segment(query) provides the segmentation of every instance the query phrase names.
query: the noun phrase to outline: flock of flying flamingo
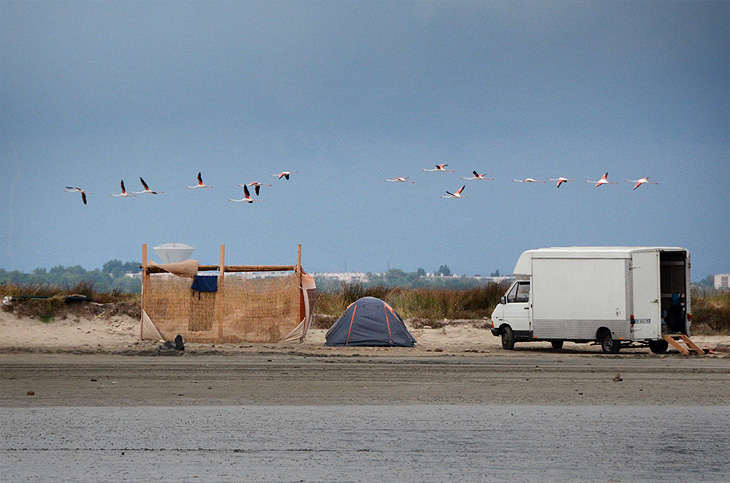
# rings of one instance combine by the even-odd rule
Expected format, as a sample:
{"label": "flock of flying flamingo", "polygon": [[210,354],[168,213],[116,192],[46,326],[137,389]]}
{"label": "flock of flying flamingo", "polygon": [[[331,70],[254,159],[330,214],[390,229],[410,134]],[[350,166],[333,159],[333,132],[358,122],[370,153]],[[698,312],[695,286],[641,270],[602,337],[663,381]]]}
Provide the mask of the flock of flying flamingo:
{"label": "flock of flying flamingo", "polygon": [[[618,184],[620,183],[608,181],[608,171],[597,181],[586,180],[586,182],[591,183],[596,187],[606,184]],[[467,185],[464,185],[455,192],[446,191],[447,195],[442,195],[441,198],[467,198],[461,194]],[[489,180],[493,182],[494,178],[489,178],[484,174],[480,174],[474,170],[471,177],[461,177],[461,179],[468,180]],[[627,182],[635,183],[634,190],[643,184],[659,184],[649,180],[649,176],[635,180],[624,180]],[[449,164],[439,164],[431,169],[423,169],[424,172],[456,172],[445,167]],[[563,177],[552,179],[547,180],[557,182],[556,187],[559,188],[563,183],[572,182],[577,181],[575,180]],[[527,183],[546,183],[546,181],[538,180],[531,178],[515,179],[512,182]],[[407,177],[397,177],[386,179],[387,182],[403,182],[416,184]]]}
{"label": "flock of flying flamingo", "polygon": [[[255,195],[259,196],[261,186],[272,186],[271,184],[256,182],[238,185],[243,188],[244,197],[240,199],[227,199],[231,202],[242,202],[251,203],[265,200],[252,198],[248,186],[254,187]],[[117,194],[111,193],[111,197],[135,197],[142,194],[163,194],[165,191],[155,191],[149,188],[144,179],[140,177],[140,181],[143,187],[142,191],[127,192],[123,179],[121,183],[121,193]],[[65,192],[80,193],[83,203],[87,205],[87,195],[93,194],[79,187],[71,187],[67,186]],[[620,184],[616,182],[608,181],[608,171],[597,181],[586,180],[586,182],[591,183],[596,187],[607,184]],[[635,180],[624,180],[635,184],[633,188],[635,190],[643,184],[659,184],[649,180],[649,176]],[[461,194],[467,185],[463,186],[454,192],[446,191],[446,195],[440,196],[444,198],[467,198]],[[449,164],[439,164],[431,169],[423,168],[423,172],[456,172],[446,168]],[[197,174],[197,184],[185,187],[189,189],[214,188],[203,183],[202,173]],[[465,180],[494,180],[494,178],[489,178],[484,174],[480,174],[475,170],[470,177],[460,177]],[[279,173],[270,175],[282,179],[289,180],[291,175],[299,171],[283,171]],[[544,183],[548,182],[531,178],[515,179],[512,182],[527,183]],[[416,184],[407,177],[396,177],[384,180],[388,182],[402,182]],[[561,184],[577,181],[564,177],[547,180],[557,182],[556,187],[560,188]]]}
{"label": "flock of flying flamingo", "polygon": [[[115,197],[135,197],[140,194],[162,194],[166,192],[162,191],[155,191],[150,189],[148,185],[141,176],[140,181],[143,187],[143,191],[137,191],[127,192],[123,179],[121,182],[121,193],[117,194],[111,193],[110,196]],[[253,186],[257,197],[259,195],[261,186],[273,186],[270,184],[256,182],[252,182],[247,184],[240,184],[239,187],[243,187],[244,195],[243,199],[230,199],[227,201],[236,202],[244,202],[251,203],[265,200],[255,199],[251,197],[247,186]],[[91,195],[92,193],[81,188],[67,186],[65,192],[81,193],[82,202],[87,205],[87,195]],[[202,174],[200,171],[197,176],[197,184],[185,187],[189,189],[212,188],[214,187],[203,183]],[[283,171],[280,173],[270,175],[281,179],[289,180],[291,174],[298,173],[298,171]]]}

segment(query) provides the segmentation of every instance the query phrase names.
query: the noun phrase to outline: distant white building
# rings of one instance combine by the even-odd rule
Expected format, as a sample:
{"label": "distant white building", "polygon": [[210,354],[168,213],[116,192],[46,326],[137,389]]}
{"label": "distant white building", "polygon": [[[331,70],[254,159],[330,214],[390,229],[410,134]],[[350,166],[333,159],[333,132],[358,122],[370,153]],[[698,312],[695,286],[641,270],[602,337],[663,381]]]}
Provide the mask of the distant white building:
{"label": "distant white building", "polygon": [[289,275],[293,272],[285,271],[272,271],[270,272],[240,272],[226,273],[226,277],[233,275],[248,279],[260,279],[280,277]]}
{"label": "distant white building", "polygon": [[510,283],[515,280],[515,276],[509,275],[511,276],[491,276],[487,277],[479,276],[472,277],[478,280],[487,283],[499,283],[506,282]]}
{"label": "distant white building", "polygon": [[370,280],[366,272],[324,272],[322,273],[313,273],[312,276],[336,281],[350,284],[353,283],[366,283]]}
{"label": "distant white building", "polygon": [[430,272],[429,272],[424,276],[427,278],[461,278],[461,276],[456,274],[452,274],[448,275],[438,274]]}
{"label": "distant white building", "polygon": [[730,274],[718,274],[714,275],[714,288],[720,290],[730,290]]}
{"label": "distant white building", "polygon": [[487,283],[496,283],[507,282],[512,283],[515,279],[515,277],[511,275],[507,276],[482,276],[478,275],[472,276],[464,276],[453,274],[447,276],[441,275],[437,275],[433,273],[428,273],[424,276],[427,278],[457,279],[472,279],[480,282]]}
{"label": "distant white building", "polygon": [[[368,273],[362,272],[322,272],[320,273],[311,273],[315,277],[335,281],[341,283],[353,284],[354,283],[369,283],[369,278]],[[514,276],[483,277],[481,276],[464,276],[453,274],[447,276],[441,275],[437,275],[433,273],[427,273],[422,277],[430,279],[438,278],[445,279],[473,279],[485,283],[492,283],[511,282],[515,280]],[[376,272],[374,275],[379,276],[384,275]]]}

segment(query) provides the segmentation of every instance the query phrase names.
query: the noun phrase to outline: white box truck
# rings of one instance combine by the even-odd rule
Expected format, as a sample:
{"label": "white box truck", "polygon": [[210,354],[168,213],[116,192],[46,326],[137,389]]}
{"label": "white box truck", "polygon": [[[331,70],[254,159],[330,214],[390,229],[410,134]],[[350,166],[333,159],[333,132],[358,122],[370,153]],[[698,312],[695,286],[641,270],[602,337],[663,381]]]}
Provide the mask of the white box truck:
{"label": "white box truck", "polygon": [[690,255],[687,249],[675,247],[568,247],[564,248],[545,248],[525,251],[517,261],[514,271],[515,280],[492,314],[492,334],[501,337],[503,349],[513,350],[515,342],[532,341],[550,341],[555,349],[561,348],[564,341],[581,342],[598,342],[605,353],[617,353],[623,345],[648,345],[652,352],[659,353],[666,351],[669,343],[661,336],[671,334],[684,334],[690,337]]}

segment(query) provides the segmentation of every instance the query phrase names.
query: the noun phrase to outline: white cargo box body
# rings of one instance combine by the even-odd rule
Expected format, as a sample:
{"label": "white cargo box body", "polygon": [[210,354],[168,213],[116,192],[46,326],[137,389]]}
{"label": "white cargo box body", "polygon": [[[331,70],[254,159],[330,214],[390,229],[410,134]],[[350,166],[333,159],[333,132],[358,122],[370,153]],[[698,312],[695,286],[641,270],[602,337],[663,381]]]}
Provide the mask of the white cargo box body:
{"label": "white cargo box body", "polygon": [[[678,247],[569,247],[528,250],[521,255],[513,272],[519,283],[529,282],[529,303],[523,312],[528,317],[516,322],[511,329],[519,334],[518,340],[554,340],[592,341],[597,339],[597,331],[607,327],[615,339],[622,341],[648,341],[661,339],[663,331],[663,319],[674,305],[681,304],[684,314],[681,323],[674,319],[675,326],[668,330],[665,323],[663,333],[676,332],[689,335],[690,329],[686,314],[690,312],[689,283],[689,251]],[[510,325],[509,305],[504,303],[494,311],[502,325]]]}
{"label": "white cargo box body", "polygon": [[543,258],[544,254],[539,253],[532,257],[533,275],[531,281],[533,316],[533,336],[539,338],[563,337],[568,336],[580,339],[594,339],[596,326],[604,326],[611,330],[615,337],[626,339],[631,337],[629,317],[633,313],[630,307],[630,258]]}

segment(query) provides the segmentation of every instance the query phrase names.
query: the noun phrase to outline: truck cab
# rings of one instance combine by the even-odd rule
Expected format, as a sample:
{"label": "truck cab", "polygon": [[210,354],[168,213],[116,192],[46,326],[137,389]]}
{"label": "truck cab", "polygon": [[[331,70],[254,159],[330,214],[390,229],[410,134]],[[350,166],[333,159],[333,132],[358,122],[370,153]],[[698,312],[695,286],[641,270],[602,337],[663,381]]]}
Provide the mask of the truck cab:
{"label": "truck cab", "polygon": [[530,297],[530,280],[518,280],[511,285],[505,295],[501,297],[500,304],[496,307],[491,316],[494,326],[492,330],[493,335],[502,337],[502,345],[504,349],[512,350],[516,341],[532,340],[531,302]]}

